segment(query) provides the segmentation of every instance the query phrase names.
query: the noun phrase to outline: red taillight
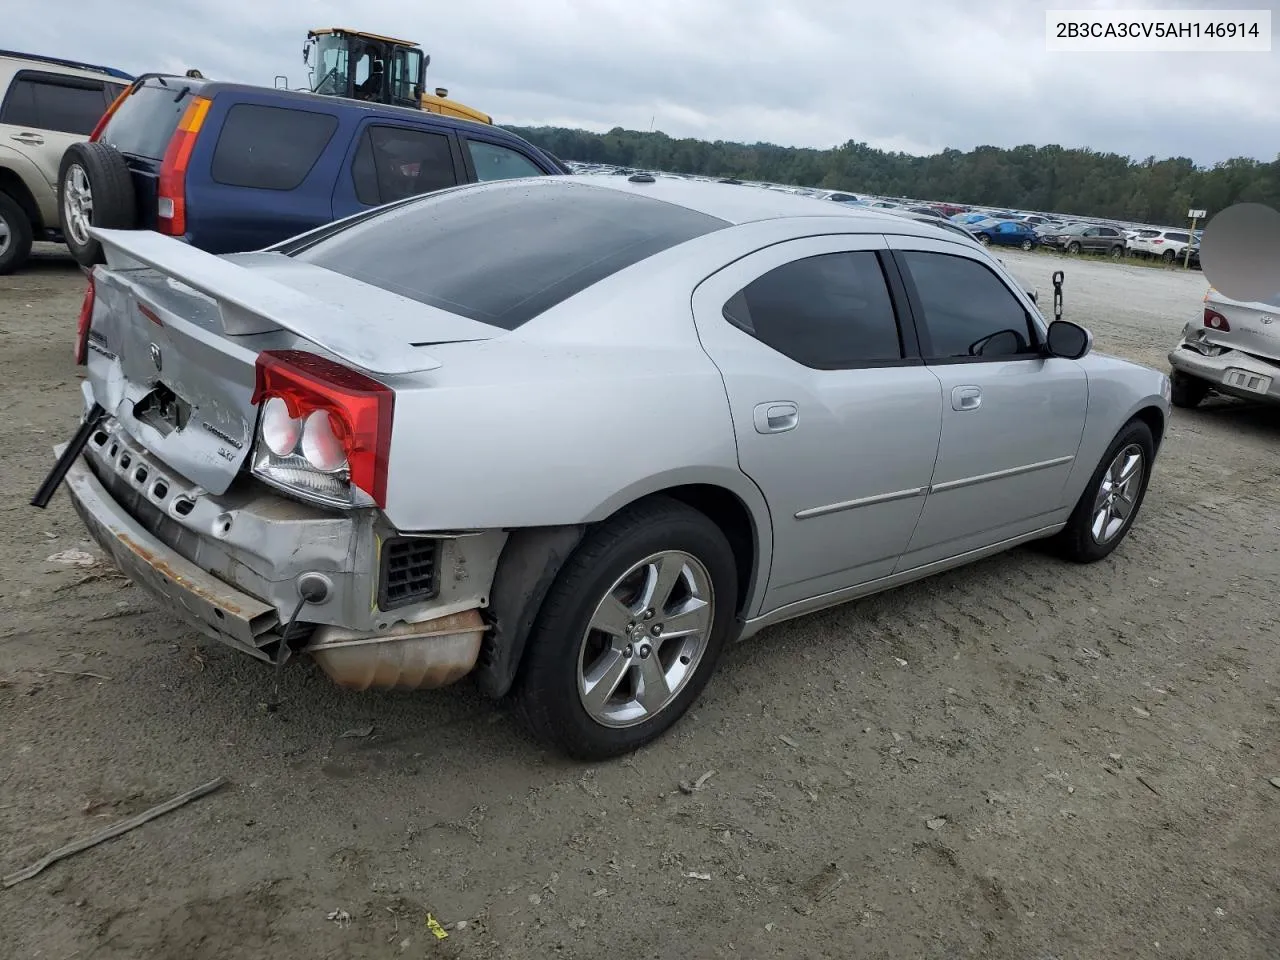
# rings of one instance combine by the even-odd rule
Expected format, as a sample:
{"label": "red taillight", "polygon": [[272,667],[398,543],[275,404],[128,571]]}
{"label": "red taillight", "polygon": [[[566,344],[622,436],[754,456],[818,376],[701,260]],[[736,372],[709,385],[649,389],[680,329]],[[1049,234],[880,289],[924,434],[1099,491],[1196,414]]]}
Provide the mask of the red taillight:
{"label": "red taillight", "polygon": [[74,349],[74,357],[76,365],[84,365],[87,361],[88,342],[95,300],[95,287],[94,276],[90,272],[78,320],[77,336]]}
{"label": "red taillight", "polygon": [[1166,241],[1162,238],[1153,238],[1150,242],[1154,245],[1159,245]]}
{"label": "red taillight", "polygon": [[1208,328],[1225,332],[1230,332],[1230,326],[1226,318],[1220,313],[1210,308],[1206,307],[1203,314],[1203,325]]}
{"label": "red taillight", "polygon": [[292,419],[305,422],[312,413],[328,413],[328,431],[319,429],[316,443],[309,445],[307,428],[303,426],[294,442],[300,456],[318,471],[329,472],[324,444],[335,443],[344,451],[351,484],[365,492],[380,507],[385,507],[394,395],[391,388],[349,368],[310,352],[286,350],[259,353],[256,363],[256,382],[252,400],[256,406],[276,397],[284,402]]}
{"label": "red taillight", "polygon": [[194,96],[185,111],[166,150],[158,177],[157,194],[157,232],[174,236],[181,236],[186,233],[185,216],[185,177],[192,150],[211,103],[210,99]]}
{"label": "red taillight", "polygon": [[102,115],[93,129],[89,137],[89,142],[96,142],[99,138],[110,119],[122,103],[136,88],[131,85],[117,96]]}

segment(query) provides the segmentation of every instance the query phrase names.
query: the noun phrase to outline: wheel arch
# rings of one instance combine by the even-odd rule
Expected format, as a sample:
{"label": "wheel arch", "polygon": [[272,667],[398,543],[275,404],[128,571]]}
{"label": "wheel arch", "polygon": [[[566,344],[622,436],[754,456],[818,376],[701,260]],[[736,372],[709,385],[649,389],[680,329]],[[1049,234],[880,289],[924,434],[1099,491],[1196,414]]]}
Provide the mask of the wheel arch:
{"label": "wheel arch", "polygon": [[37,236],[48,228],[40,214],[39,208],[34,196],[20,175],[9,166],[0,166],[0,190],[14,200],[27,216],[32,226],[32,230]]}
{"label": "wheel arch", "polygon": [[766,581],[771,547],[771,530],[766,509],[762,520],[742,496],[728,487],[708,482],[679,483],[641,493],[614,507],[607,515],[586,523],[512,530],[500,556],[490,591],[489,615],[490,623],[474,675],[481,692],[495,700],[508,694],[519,671],[527,641],[550,587],[587,532],[627,507],[655,497],[667,497],[702,513],[722,530],[733,552],[740,585],[736,614],[740,620],[746,619]]}
{"label": "wheel arch", "polygon": [[1130,419],[1143,422],[1151,431],[1156,451],[1160,449],[1166,426],[1166,418],[1164,412],[1154,405],[1148,405],[1137,410]]}

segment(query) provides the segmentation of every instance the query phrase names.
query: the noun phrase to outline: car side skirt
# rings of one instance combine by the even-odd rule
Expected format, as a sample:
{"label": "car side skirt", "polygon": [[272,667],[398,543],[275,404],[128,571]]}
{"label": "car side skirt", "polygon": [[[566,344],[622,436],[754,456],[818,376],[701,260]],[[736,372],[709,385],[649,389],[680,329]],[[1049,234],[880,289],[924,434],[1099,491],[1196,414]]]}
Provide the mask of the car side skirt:
{"label": "car side skirt", "polygon": [[743,622],[738,640],[745,640],[766,628],[789,620],[907,584],[911,582],[1003,552],[1025,543],[1054,535],[1066,526],[1065,520],[996,543],[870,581],[782,606],[760,616]]}

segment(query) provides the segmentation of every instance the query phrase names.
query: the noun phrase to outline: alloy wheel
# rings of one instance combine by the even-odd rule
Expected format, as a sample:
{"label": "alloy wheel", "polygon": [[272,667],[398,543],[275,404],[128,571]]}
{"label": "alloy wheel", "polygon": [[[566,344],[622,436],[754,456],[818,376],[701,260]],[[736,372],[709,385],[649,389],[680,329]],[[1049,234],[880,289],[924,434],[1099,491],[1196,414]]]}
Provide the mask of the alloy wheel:
{"label": "alloy wheel", "polygon": [[1116,538],[1125,528],[1131,519],[1142,485],[1144,474],[1144,453],[1139,445],[1132,443],[1122,448],[1116,455],[1104,473],[1095,498],[1091,533],[1096,543],[1105,544]]}
{"label": "alloy wheel", "polygon": [[594,722],[613,728],[632,727],[651,719],[675,700],[697,669],[709,642],[715,611],[711,577],[701,560],[683,551],[666,551],[644,558],[618,578],[597,605],[579,647],[577,686],[582,705]]}
{"label": "alloy wheel", "polygon": [[90,242],[89,229],[92,224],[93,204],[92,192],[86,171],[79,163],[72,163],[67,169],[63,183],[63,205],[67,230],[76,244],[82,247]]}

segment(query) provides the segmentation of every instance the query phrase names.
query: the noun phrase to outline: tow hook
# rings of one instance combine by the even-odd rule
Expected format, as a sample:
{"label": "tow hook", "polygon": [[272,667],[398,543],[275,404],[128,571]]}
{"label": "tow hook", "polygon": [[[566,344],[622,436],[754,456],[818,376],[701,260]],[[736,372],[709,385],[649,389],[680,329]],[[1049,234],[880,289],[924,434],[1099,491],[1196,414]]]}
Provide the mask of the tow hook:
{"label": "tow hook", "polygon": [[1062,289],[1064,278],[1064,272],[1060,270],[1054,272],[1052,276],[1053,292],[1053,309],[1055,321],[1061,320],[1063,309],[1063,300]]}

